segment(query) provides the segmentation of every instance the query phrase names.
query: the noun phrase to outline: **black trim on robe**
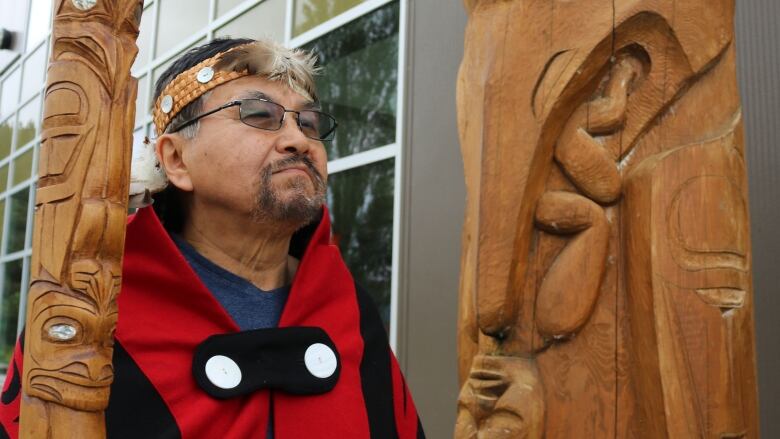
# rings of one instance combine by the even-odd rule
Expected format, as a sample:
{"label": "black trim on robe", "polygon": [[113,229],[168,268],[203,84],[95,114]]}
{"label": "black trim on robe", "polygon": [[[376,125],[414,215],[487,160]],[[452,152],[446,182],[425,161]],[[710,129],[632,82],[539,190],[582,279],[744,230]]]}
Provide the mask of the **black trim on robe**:
{"label": "black trim on robe", "polygon": [[371,439],[398,438],[398,434],[394,414],[393,392],[386,391],[393,388],[391,369],[391,360],[388,342],[388,337],[376,307],[371,298],[357,283],[355,286],[360,315],[360,330],[364,343],[364,350],[360,368],[362,388],[369,424]]}
{"label": "black trim on robe", "polygon": [[20,376],[20,372],[17,365],[15,360],[12,361],[13,371],[13,377],[11,381],[7,390],[3,392],[0,398],[2,404],[7,405],[11,404],[18,396],[21,388]]}
{"label": "black trim on robe", "polygon": [[115,371],[108,406],[105,412],[107,439],[137,439],[142,438],[181,439],[181,433],[175,419],[160,395],[149,380],[126,351],[117,340],[114,345],[113,362]]}

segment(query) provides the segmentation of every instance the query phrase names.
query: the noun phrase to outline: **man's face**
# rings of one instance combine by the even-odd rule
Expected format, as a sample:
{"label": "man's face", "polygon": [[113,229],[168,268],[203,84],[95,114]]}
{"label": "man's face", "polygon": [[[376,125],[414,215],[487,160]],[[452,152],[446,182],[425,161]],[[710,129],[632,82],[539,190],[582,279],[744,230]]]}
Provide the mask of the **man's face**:
{"label": "man's face", "polygon": [[[287,113],[282,127],[277,131],[263,130],[246,125],[239,119],[239,106],[233,106],[201,119],[197,137],[185,142],[182,151],[182,159],[187,168],[192,184],[192,208],[220,209],[242,215],[247,215],[258,221],[279,223],[299,227],[311,221],[319,211],[325,199],[327,172],[327,158],[323,142],[306,137],[297,126],[295,113]],[[290,110],[304,110],[311,102],[284,84],[257,77],[247,76],[216,87],[205,100],[203,107],[204,112],[234,100],[263,97]]]}

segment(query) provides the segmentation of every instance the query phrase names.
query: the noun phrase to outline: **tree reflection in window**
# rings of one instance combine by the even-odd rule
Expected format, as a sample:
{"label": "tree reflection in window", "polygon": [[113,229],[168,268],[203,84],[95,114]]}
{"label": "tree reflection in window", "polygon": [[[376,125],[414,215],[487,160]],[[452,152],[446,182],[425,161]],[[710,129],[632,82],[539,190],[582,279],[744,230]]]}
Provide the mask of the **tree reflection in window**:
{"label": "tree reflection in window", "polygon": [[293,35],[296,36],[315,27],[365,1],[366,0],[295,0],[294,15],[294,24]]}
{"label": "tree reflection in window", "polygon": [[366,15],[308,44],[305,48],[318,56],[319,63],[324,69],[322,75],[317,78],[317,89],[325,111],[334,115],[339,124],[334,141],[326,143],[330,160],[395,142],[396,118],[399,6],[396,1]]}
{"label": "tree reflection in window", "polygon": [[357,283],[369,293],[375,302],[386,327],[389,327],[391,287],[394,186],[394,159],[388,159],[383,161],[334,174],[329,177],[328,203],[331,215],[334,243],[338,245],[345,261]]}
{"label": "tree reflection in window", "polygon": [[7,365],[15,346],[18,321],[19,307],[23,261],[20,259],[5,263],[3,288],[2,295],[2,305],[0,309],[0,366]]}
{"label": "tree reflection in window", "polygon": [[30,189],[28,186],[23,189],[10,196],[9,215],[10,213],[9,224],[9,228],[7,240],[8,241],[6,253],[12,253],[24,250],[25,244],[29,197]]}
{"label": "tree reflection in window", "polygon": [[10,154],[12,141],[13,129],[11,122],[12,122],[12,118],[8,118],[8,119],[0,123],[0,159],[4,158]]}

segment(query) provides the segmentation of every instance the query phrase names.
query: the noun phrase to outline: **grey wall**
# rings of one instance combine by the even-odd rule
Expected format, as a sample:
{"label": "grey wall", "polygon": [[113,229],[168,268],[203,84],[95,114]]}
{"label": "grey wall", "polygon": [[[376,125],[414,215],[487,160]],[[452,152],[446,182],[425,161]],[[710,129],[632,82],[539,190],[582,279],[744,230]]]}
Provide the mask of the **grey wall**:
{"label": "grey wall", "polygon": [[780,167],[780,78],[780,4],[777,0],[737,0],[737,44],[739,85],[742,94],[743,112],[746,128],[746,145],[749,179],[750,203],[753,251],[753,270],[757,340],[761,432],[763,438],[780,438],[780,343],[777,338],[780,327],[780,270],[778,266],[780,251],[780,181],[778,174]]}
{"label": "grey wall", "polygon": [[465,200],[465,187],[458,140],[455,107],[455,82],[463,50],[463,34],[467,17],[459,1],[410,0],[409,5],[408,75],[405,174],[405,241],[402,246],[407,252],[402,256],[401,277],[407,283],[400,286],[407,296],[400,304],[405,321],[398,325],[406,330],[398,335],[408,383],[412,391],[428,437],[434,439],[452,437],[458,389],[456,371],[456,327],[460,240]]}
{"label": "grey wall", "polygon": [[[454,424],[457,393],[456,358],[456,323],[460,241],[465,195],[455,112],[455,82],[463,48],[463,33],[466,17],[460,2],[410,0],[407,51],[407,106],[404,206],[401,283],[399,348],[407,378],[429,437],[434,439],[451,437]],[[745,118],[750,191],[756,325],[762,438],[780,438],[780,345],[777,338],[780,327],[780,231],[780,152],[780,2],[776,0],[737,0],[737,36],[740,84]]]}

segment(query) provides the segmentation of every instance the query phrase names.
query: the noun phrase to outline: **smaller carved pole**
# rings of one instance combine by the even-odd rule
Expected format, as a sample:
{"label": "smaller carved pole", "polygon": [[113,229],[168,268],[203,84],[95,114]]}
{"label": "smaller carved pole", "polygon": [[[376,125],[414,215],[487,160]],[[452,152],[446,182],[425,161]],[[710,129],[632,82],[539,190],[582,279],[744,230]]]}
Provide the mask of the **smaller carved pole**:
{"label": "smaller carved pole", "polygon": [[120,289],[128,195],[136,80],[130,76],[130,69],[137,52],[135,41],[138,36],[143,0],[55,0],[51,54],[45,95],[36,207],[31,280],[27,311],[20,438],[105,438],[104,414],[113,377],[113,338],[117,317],[117,295]]}

